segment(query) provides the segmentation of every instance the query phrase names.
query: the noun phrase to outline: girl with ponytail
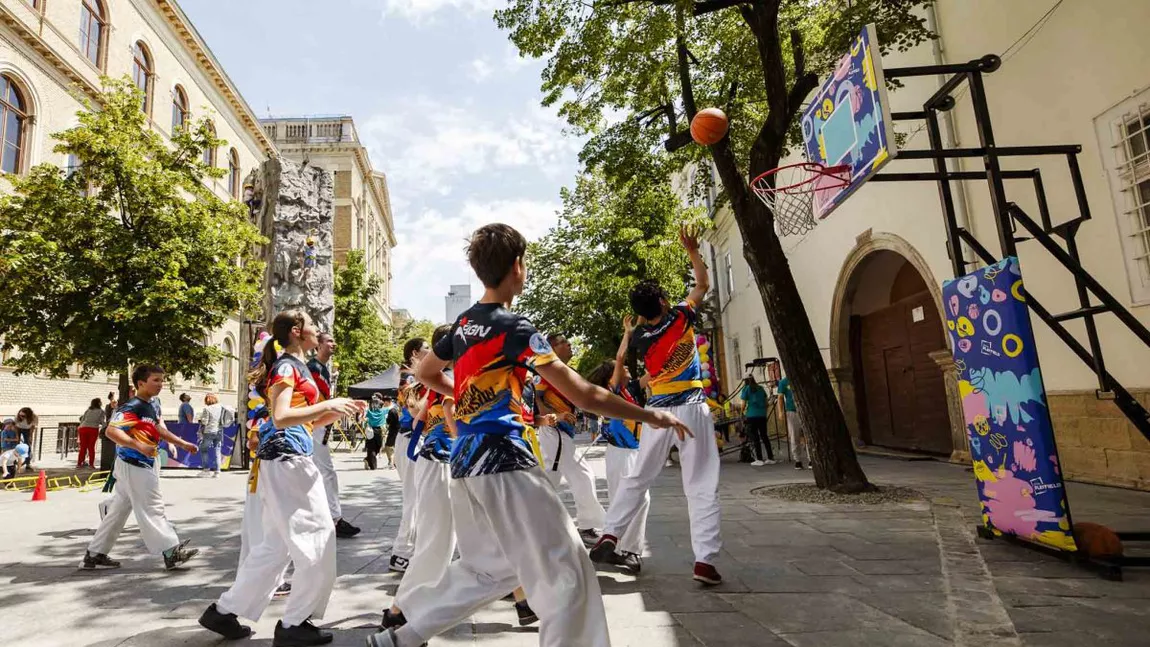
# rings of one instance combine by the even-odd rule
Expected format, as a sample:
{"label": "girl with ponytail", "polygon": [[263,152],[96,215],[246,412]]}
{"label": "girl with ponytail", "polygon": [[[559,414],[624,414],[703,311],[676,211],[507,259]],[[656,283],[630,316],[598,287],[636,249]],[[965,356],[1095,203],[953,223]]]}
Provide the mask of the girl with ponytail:
{"label": "girl with ponytail", "polygon": [[424,337],[416,337],[405,342],[403,349],[403,362],[398,397],[400,407],[400,429],[395,441],[395,466],[401,478],[402,506],[401,522],[392,545],[389,569],[396,572],[405,572],[415,551],[415,520],[417,495],[413,462],[409,452],[409,446],[412,442],[412,431],[415,424],[412,414],[428,391],[417,383],[412,374],[421,359],[431,350]]}
{"label": "girl with ponytail", "polygon": [[[310,618],[322,618],[336,577],[335,528],[327,506],[323,480],[312,459],[313,447],[312,431],[363,410],[363,403],[345,398],[323,400],[305,362],[305,354],[318,346],[318,330],[303,311],[286,311],[276,315],[270,327],[271,337],[265,345],[259,365],[248,375],[267,404],[270,420],[260,428],[257,455],[260,461],[257,495],[263,508],[263,538],[241,562],[234,585],[203,613],[199,624],[233,641],[251,635],[251,628],[240,624],[237,615],[257,621],[267,606],[289,561],[295,565],[295,575],[282,620],[275,626],[274,644],[317,645],[332,641],[331,634],[314,626]],[[283,351],[276,357],[275,344],[279,344]]]}

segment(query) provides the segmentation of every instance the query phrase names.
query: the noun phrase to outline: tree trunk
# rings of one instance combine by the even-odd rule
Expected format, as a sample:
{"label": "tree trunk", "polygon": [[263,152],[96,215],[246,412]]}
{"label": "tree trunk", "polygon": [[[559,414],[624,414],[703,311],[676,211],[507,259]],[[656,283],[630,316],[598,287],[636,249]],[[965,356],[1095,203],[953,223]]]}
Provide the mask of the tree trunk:
{"label": "tree trunk", "polygon": [[771,223],[771,214],[757,199],[748,195],[745,199],[733,204],[735,213],[744,242],[744,255],[754,275],[785,373],[790,379],[798,412],[806,427],[806,437],[817,486],[837,492],[856,493],[873,489],[857,460],[852,439],[830,381],[829,375],[783,249]]}
{"label": "tree trunk", "polygon": [[[115,459],[116,444],[106,437],[106,433],[102,433],[100,437],[100,470],[111,470]],[[117,400],[118,406],[127,402],[130,383],[130,376],[126,369],[120,372],[118,376],[118,391]]]}

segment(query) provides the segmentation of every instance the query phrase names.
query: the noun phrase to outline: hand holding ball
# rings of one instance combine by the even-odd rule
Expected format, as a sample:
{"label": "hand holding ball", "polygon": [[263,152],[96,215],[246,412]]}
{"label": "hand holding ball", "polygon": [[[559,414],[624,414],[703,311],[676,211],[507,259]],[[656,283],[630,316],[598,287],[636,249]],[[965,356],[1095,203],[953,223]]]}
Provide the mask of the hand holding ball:
{"label": "hand holding ball", "polygon": [[719,108],[707,108],[698,112],[692,120],[690,126],[690,132],[693,140],[700,145],[709,146],[716,144],[724,138],[728,132],[729,124],[727,116]]}

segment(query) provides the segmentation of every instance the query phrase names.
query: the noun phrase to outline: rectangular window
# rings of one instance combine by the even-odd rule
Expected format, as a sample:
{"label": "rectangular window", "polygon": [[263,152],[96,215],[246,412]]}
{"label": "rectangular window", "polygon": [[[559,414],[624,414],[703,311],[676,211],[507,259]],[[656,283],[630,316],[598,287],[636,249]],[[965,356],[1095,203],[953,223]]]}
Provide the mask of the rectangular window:
{"label": "rectangular window", "polygon": [[729,251],[724,253],[724,270],[726,285],[728,299],[732,297],[735,291],[735,286],[733,280],[733,264],[730,252]]}
{"label": "rectangular window", "polygon": [[753,340],[756,354],[755,358],[762,358],[764,354],[761,328],[758,326],[753,327]]}
{"label": "rectangular window", "polygon": [[1150,303],[1150,88],[1129,99],[1096,119],[1096,129],[1109,177],[1112,196],[1115,205],[1122,250],[1126,265],[1132,300],[1136,303]]}
{"label": "rectangular window", "polygon": [[731,336],[731,350],[733,361],[733,370],[730,379],[737,382],[736,378],[742,375],[744,369],[741,354],[739,341],[737,336]]}

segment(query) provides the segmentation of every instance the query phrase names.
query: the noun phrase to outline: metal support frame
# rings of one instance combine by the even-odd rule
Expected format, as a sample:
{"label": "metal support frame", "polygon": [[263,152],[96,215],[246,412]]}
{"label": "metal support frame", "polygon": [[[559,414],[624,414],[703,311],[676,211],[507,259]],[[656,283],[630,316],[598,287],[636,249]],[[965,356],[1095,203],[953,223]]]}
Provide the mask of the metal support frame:
{"label": "metal support frame", "polygon": [[[931,160],[934,172],[883,172],[870,179],[875,182],[936,181],[947,230],[947,249],[955,277],[967,274],[967,265],[979,262],[964,259],[963,243],[988,266],[1004,256],[1017,256],[1017,243],[1034,240],[1072,275],[1079,306],[1076,310],[1054,314],[1028,291],[1025,301],[1033,313],[1097,375],[1099,398],[1110,399],[1150,441],[1150,413],[1107,371],[1095,316],[1113,315],[1150,348],[1150,331],[1083,268],[1076,239],[1082,224],[1092,219],[1077,156],[1082,152],[1080,145],[997,146],[983,75],[998,70],[1002,61],[992,54],[966,63],[886,69],[885,76],[889,79],[925,76],[947,76],[938,89],[924,102],[922,111],[892,112],[893,121],[924,121],[929,137],[930,148],[900,151],[895,160]],[[955,181],[986,181],[990,195],[1001,257],[997,257],[968,230],[959,226],[951,182]],[[1054,224],[1041,173],[1037,168],[1025,170],[1003,169],[1004,158],[1053,156],[1065,158],[1078,209],[1077,217]],[[965,83],[968,88],[980,146],[944,149],[938,114],[955,108],[954,92]],[[1082,553],[1061,551],[1005,535],[1004,539],[1098,570],[1105,578],[1122,579],[1122,566],[1150,566],[1150,557],[1099,559],[1084,558]],[[1007,180],[1030,180],[1038,206],[1038,222],[1007,198]],[[984,171],[954,171],[949,168],[948,159],[981,158]],[[1082,319],[1088,343],[1083,344],[1064,324]],[[1150,542],[1150,532],[1120,532],[1118,537],[1129,542]],[[978,527],[979,535],[988,538],[999,537],[983,525]],[[1017,227],[1022,227],[1027,237],[1018,236]]]}

